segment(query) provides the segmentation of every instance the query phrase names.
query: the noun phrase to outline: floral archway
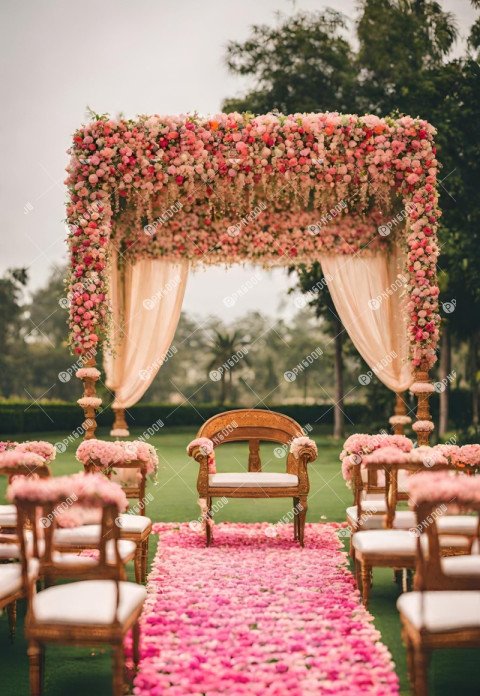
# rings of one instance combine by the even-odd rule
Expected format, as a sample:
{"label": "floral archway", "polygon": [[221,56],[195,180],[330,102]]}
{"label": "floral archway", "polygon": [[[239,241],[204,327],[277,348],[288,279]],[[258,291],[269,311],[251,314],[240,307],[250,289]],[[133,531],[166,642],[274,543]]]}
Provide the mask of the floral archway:
{"label": "floral archway", "polygon": [[113,263],[162,258],[208,264],[259,263],[267,266],[309,263],[330,254],[350,257],[381,253],[388,256],[394,247],[404,252],[405,298],[403,305],[409,348],[409,360],[415,371],[411,390],[419,396],[416,429],[419,443],[427,442],[432,427],[427,402],[433,388],[428,381],[428,369],[434,364],[439,325],[436,267],[438,252],[436,233],[438,214],[436,182],[437,166],[433,127],[424,120],[405,117],[394,119],[332,113],[256,116],[234,113],[206,119],[195,116],[141,116],[134,120],[113,120],[104,115],[75,131],[68,170],[69,201],[67,207],[70,256],[70,343],[74,352],[85,359],[86,366],[76,374],[85,382],[85,395],[79,402],[86,412],[86,437],[94,437],[96,409],[101,403],[95,395],[95,353],[100,345],[106,346],[112,335],[109,289]]}

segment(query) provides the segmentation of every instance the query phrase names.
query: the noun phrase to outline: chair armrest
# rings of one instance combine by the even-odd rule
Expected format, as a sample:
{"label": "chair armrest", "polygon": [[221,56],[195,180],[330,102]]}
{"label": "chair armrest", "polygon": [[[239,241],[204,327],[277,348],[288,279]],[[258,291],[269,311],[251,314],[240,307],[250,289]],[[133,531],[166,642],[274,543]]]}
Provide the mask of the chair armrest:
{"label": "chair armrest", "polygon": [[191,441],[187,447],[187,454],[193,458],[202,466],[202,463],[205,463],[208,469],[208,473],[216,473],[216,469],[214,449],[214,444],[209,438],[198,438]]}
{"label": "chair armrest", "polygon": [[294,457],[307,463],[315,461],[317,459],[318,453],[316,443],[308,437],[297,437],[292,440],[290,446],[290,451]]}

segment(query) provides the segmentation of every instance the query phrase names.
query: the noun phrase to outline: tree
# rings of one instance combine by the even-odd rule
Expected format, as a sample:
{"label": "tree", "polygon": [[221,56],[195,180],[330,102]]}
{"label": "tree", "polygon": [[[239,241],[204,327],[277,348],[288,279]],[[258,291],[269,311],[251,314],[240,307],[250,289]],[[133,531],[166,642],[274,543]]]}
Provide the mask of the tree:
{"label": "tree", "polygon": [[430,0],[362,0],[359,8],[360,12],[356,27],[359,46],[357,57],[358,77],[360,83],[359,104],[362,110],[385,115],[396,110],[415,116],[428,117],[424,112],[417,110],[435,99],[436,89],[433,79],[433,71],[443,65],[457,36],[457,31],[453,15],[443,10],[438,2]]}
{"label": "tree", "polygon": [[249,366],[249,361],[247,356],[248,348],[247,350],[248,341],[241,337],[241,332],[238,330],[231,331],[214,328],[212,330],[213,337],[211,342],[210,349],[213,356],[207,367],[210,378],[214,381],[220,381],[221,387],[219,405],[223,406],[227,400],[231,398],[233,372],[242,367],[242,363]]}
{"label": "tree", "polygon": [[23,295],[28,279],[27,269],[23,268],[8,269],[0,280],[0,388],[3,395],[8,397],[15,393],[17,382],[19,361],[25,350],[22,322],[24,312]]}
{"label": "tree", "polygon": [[344,361],[343,348],[345,340],[345,330],[335,308],[334,303],[324,279],[320,264],[316,262],[309,267],[303,265],[298,270],[298,288],[309,295],[309,305],[314,308],[316,316],[322,319],[329,329],[329,334],[333,334],[334,352],[335,393],[334,398],[334,425],[333,434],[335,438],[343,438],[345,425],[344,418]]}
{"label": "tree", "polygon": [[355,101],[355,79],[354,56],[347,39],[342,35],[347,28],[345,17],[339,12],[329,9],[322,12],[308,13],[301,12],[291,17],[279,15],[276,26],[252,25],[250,37],[244,42],[230,42],[227,47],[226,63],[232,73],[253,79],[254,87],[243,97],[225,99],[223,106],[224,111],[251,111],[255,113],[264,113],[276,109],[284,113],[336,110],[352,111]]}
{"label": "tree", "polygon": [[67,323],[69,302],[64,280],[67,273],[66,267],[53,267],[45,285],[33,293],[28,312],[29,335],[39,341],[57,347],[67,344]]}

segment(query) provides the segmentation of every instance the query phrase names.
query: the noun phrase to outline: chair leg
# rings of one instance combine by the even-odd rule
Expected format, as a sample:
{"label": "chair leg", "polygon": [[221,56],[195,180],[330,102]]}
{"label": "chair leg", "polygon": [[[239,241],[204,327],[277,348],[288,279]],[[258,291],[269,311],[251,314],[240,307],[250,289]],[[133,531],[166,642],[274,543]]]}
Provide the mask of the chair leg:
{"label": "chair leg", "polygon": [[293,501],[293,510],[294,514],[293,518],[294,532],[294,541],[298,541],[299,537],[299,525],[298,512],[299,498],[294,496]]}
{"label": "chair leg", "polygon": [[142,564],[141,568],[142,576],[142,582],[145,583],[147,578],[148,551],[149,545],[149,535],[142,543]]}
{"label": "chair leg", "polygon": [[8,622],[9,624],[10,639],[12,643],[14,642],[16,630],[17,610],[17,602],[13,600],[7,607]]}
{"label": "chair leg", "polygon": [[29,660],[30,696],[42,696],[43,686],[42,680],[43,672],[42,664],[43,658],[43,647],[38,643],[34,641],[29,641],[27,652]]}
{"label": "chair leg", "polygon": [[355,576],[357,587],[359,590],[362,595],[362,584],[361,569],[361,565],[359,561],[355,559]]}
{"label": "chair leg", "polygon": [[137,668],[140,660],[140,625],[138,619],[132,627],[133,651],[133,658],[134,666]]}
{"label": "chair leg", "polygon": [[210,546],[213,538],[212,529],[210,522],[213,518],[211,510],[212,508],[212,498],[207,498],[207,510],[205,523],[206,531],[206,547]]}
{"label": "chair leg", "polygon": [[124,650],[123,642],[119,645],[115,645],[113,648],[113,696],[123,696],[124,688],[124,669],[125,665]]}
{"label": "chair leg", "polygon": [[414,652],[414,675],[415,673],[414,692],[415,696],[428,696],[428,672],[429,656],[428,652],[419,647],[417,647]]}
{"label": "chair leg", "polygon": [[299,496],[299,505],[300,507],[298,515],[299,535],[299,541],[301,546],[304,547],[304,532],[305,528],[306,516],[308,508],[307,496]]}
{"label": "chair leg", "polygon": [[406,655],[408,676],[409,680],[410,688],[412,692],[414,691],[415,681],[415,670],[414,649],[413,645],[405,631],[403,631],[403,640],[405,644],[406,650]]}
{"label": "chair leg", "polygon": [[142,582],[142,543],[138,543],[136,548],[134,560],[135,579],[136,583],[141,584]]}
{"label": "chair leg", "polygon": [[362,593],[362,597],[363,605],[368,608],[369,597],[370,593],[371,581],[371,569],[369,565],[363,561],[361,563],[361,571]]}

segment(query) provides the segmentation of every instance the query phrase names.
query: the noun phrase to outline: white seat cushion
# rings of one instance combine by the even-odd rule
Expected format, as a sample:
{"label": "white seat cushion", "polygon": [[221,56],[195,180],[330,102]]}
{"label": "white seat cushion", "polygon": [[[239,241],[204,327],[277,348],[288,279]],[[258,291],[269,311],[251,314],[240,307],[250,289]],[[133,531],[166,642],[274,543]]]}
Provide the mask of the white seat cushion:
{"label": "white seat cushion", "polygon": [[476,534],[478,523],[478,516],[460,515],[441,515],[436,518],[436,523],[439,533],[456,534],[465,534],[472,536]]}
{"label": "white seat cushion", "polygon": [[[10,563],[6,564],[0,564],[0,600],[14,593],[16,593],[22,589],[22,568],[21,563]],[[31,579],[36,579],[38,576],[38,571],[39,565],[37,559],[31,559],[29,563],[29,575]]]}
{"label": "white seat cushion", "polygon": [[416,537],[408,531],[404,530],[394,530],[380,529],[382,530],[360,531],[353,534],[352,541],[354,548],[363,553],[388,553],[388,555],[406,555],[414,557],[416,553]]}
{"label": "white seat cushion", "polygon": [[384,493],[375,494],[377,493],[369,493],[363,492],[362,499],[362,507],[364,507],[366,503],[375,507],[378,512],[386,512],[387,507]]}
{"label": "white seat cushion", "polygon": [[[397,609],[417,628],[423,626],[432,633],[465,628],[480,628],[480,591],[432,591],[423,593],[417,592],[410,592],[402,594],[397,601]],[[422,593],[423,595],[423,611],[422,608]]]}
{"label": "white seat cushion", "polygon": [[285,473],[259,472],[243,472],[239,473],[218,473],[209,475],[209,487],[226,487],[230,488],[253,487],[258,488],[281,487],[293,487],[298,485],[298,476]]}
{"label": "white seat cushion", "polygon": [[458,556],[445,557],[441,559],[441,564],[443,573],[448,576],[480,576],[480,555],[460,555]]}
{"label": "white seat cushion", "polygon": [[[77,552],[70,553],[64,552],[53,552],[52,557],[54,562],[73,565],[77,564],[92,565],[97,563],[97,555],[88,555],[83,551],[83,555]],[[125,562],[134,557],[136,550],[136,545],[134,541],[124,539],[118,541],[118,549],[121,560]],[[114,545],[114,541],[112,540],[106,544],[107,559],[107,563],[114,564],[116,560]]]}
{"label": "white seat cushion", "polygon": [[[371,514],[372,506],[367,506],[370,511],[365,510],[365,503],[362,503],[362,511],[363,517],[362,530],[383,529],[384,514]],[[348,520],[350,520],[355,526],[357,523],[358,516],[357,513],[357,506],[352,506],[347,508],[346,512]]]}
{"label": "white seat cushion", "polygon": [[17,521],[17,514],[15,505],[0,505],[0,527],[16,527]]}
{"label": "white seat cushion", "polygon": [[415,527],[417,523],[416,515],[413,511],[407,510],[401,510],[396,512],[394,520],[394,527],[398,529],[409,530]]}
{"label": "white seat cushion", "polygon": [[22,586],[22,578],[21,563],[12,563],[8,564],[0,564],[0,600],[19,591]]}
{"label": "white seat cushion", "polygon": [[[384,529],[384,514],[370,514],[376,510],[380,513],[374,501],[366,501],[366,503],[362,503],[362,507],[363,521],[362,530],[380,529]],[[408,530],[416,525],[416,518],[415,513],[408,511],[397,511],[394,520],[394,528],[404,530]],[[352,506],[347,509],[347,517],[355,523],[357,522],[357,506]]]}
{"label": "white seat cushion", "polygon": [[125,513],[127,514],[121,514],[117,519],[118,525],[122,531],[129,533],[141,533],[145,531],[151,524],[151,520],[147,517],[142,515],[137,515],[131,514]]}
{"label": "white seat cushion", "polygon": [[20,559],[20,546],[17,544],[5,544],[1,543],[0,546],[0,560],[16,559]]}
{"label": "white seat cushion", "polygon": [[[408,492],[408,481],[409,475],[407,471],[403,470],[399,470],[398,474],[397,483],[398,492],[403,493]],[[384,471],[380,470],[377,473],[377,486],[385,487],[385,475]],[[362,483],[367,484],[368,482],[368,473],[366,468],[362,468],[361,473]],[[377,494],[366,494],[369,495],[379,495]],[[384,497],[382,493],[381,495]]]}
{"label": "white seat cushion", "polygon": [[95,524],[84,525],[66,528],[57,528],[54,532],[54,542],[56,546],[71,545],[77,544],[81,545],[98,544],[101,532],[101,525]]}
{"label": "white seat cushion", "polygon": [[[33,599],[32,606],[34,617],[39,623],[52,623],[77,625],[90,625],[94,624],[105,625],[112,623],[115,613],[115,605],[116,597],[115,582],[110,580],[87,580],[54,586],[39,592]],[[123,581],[119,583],[120,589],[120,598],[118,610],[118,617],[121,623],[125,622],[134,610],[142,605],[146,596],[146,588],[140,585]]]}

